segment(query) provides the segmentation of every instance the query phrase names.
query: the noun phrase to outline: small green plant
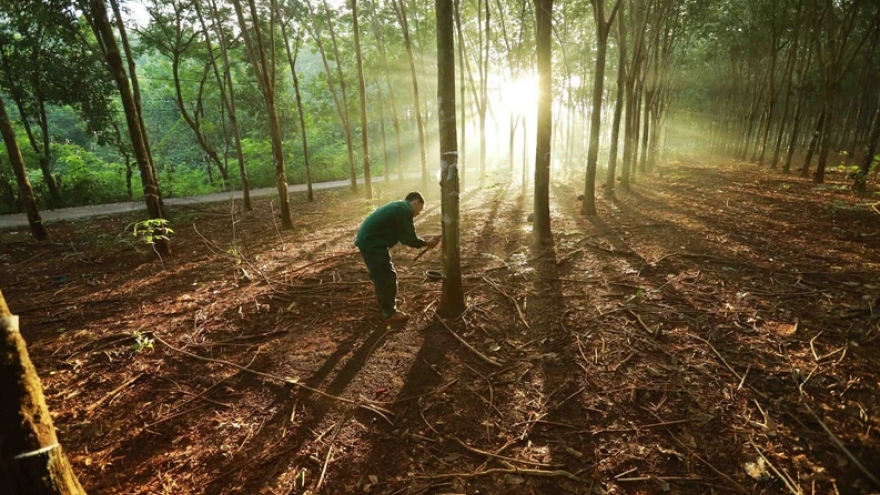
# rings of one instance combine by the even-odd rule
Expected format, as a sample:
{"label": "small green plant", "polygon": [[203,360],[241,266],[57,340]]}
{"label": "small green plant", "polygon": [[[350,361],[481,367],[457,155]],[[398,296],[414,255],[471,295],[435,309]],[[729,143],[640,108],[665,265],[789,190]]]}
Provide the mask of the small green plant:
{"label": "small green plant", "polygon": [[627,297],[626,302],[628,303],[637,302],[641,300],[644,296],[644,292],[643,289],[639,288],[636,293]]}
{"label": "small green plant", "polygon": [[137,331],[133,335],[135,342],[132,344],[131,348],[135,353],[139,353],[145,350],[153,351],[154,345],[154,339],[151,338]]}
{"label": "small green plant", "polygon": [[168,220],[159,218],[149,219],[134,223],[132,226],[132,233],[134,237],[143,241],[144,243],[152,245],[159,239],[169,240],[168,235],[173,233]]}

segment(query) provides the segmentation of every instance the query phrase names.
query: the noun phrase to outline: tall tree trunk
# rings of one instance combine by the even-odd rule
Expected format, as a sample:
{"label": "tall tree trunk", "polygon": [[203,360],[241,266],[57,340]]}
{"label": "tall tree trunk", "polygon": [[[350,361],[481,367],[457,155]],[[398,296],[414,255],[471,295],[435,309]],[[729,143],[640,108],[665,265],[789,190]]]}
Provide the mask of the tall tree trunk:
{"label": "tall tree trunk", "polygon": [[[19,328],[19,318],[11,314],[1,291],[0,294],[0,395],[3,399],[0,403],[0,475],[1,491],[14,495],[86,495],[59,443],[51,415],[46,404],[41,383],[34,366],[29,357],[26,345]],[[9,123],[4,108],[3,121]]]}
{"label": "tall tree trunk", "polygon": [[358,75],[358,79],[360,100],[361,134],[363,157],[364,179],[367,199],[372,199],[372,194],[368,130],[366,90],[366,82],[364,73],[363,62],[360,40],[360,34],[358,18],[357,0],[350,0],[353,19],[353,29]]}
{"label": "tall tree trunk", "polygon": [[[254,0],[248,0],[254,35],[256,39],[255,43],[250,40],[249,29],[239,0],[232,0],[233,4],[252,67],[258,80],[267,110],[275,169],[277,190],[279,194],[281,225],[281,230],[292,230],[293,226],[290,209],[282,137],[275,99],[274,75],[275,71],[275,60],[273,51],[270,65],[265,47],[257,9]],[[272,34],[271,46],[275,46],[274,39],[274,30],[275,14],[277,7],[273,0],[270,28]]]}
{"label": "tall tree trunk", "polygon": [[418,132],[422,179],[422,190],[428,190],[428,178],[425,135],[424,122],[422,115],[419,92],[417,73],[405,6],[402,0],[394,0],[394,3],[399,21],[401,25],[404,42],[410,68],[413,90],[414,111]]}
{"label": "tall tree trunk", "polygon": [[463,293],[460,260],[460,197],[457,161],[458,156],[455,96],[455,55],[453,13],[452,0],[435,0],[437,22],[438,92],[438,119],[440,143],[441,203],[442,231],[443,239],[442,254],[444,273],[443,285],[439,310],[441,314],[447,317],[456,317],[462,314],[466,308]]}
{"label": "tall tree trunk", "polygon": [[2,135],[19,189],[19,195],[22,205],[27,217],[30,229],[34,238],[39,241],[48,240],[48,234],[44,227],[35,196],[26,172],[24,161],[11,123],[4,104],[0,97],[0,131]]}
{"label": "tall tree trunk", "polygon": [[[389,100],[391,105],[392,123],[395,132],[396,146],[396,156],[398,180],[403,180],[403,154],[400,125],[396,101],[396,98],[392,97]],[[383,37],[381,31],[381,27],[375,16],[372,20],[372,24],[381,57],[384,70],[384,79],[390,96],[394,94],[391,84],[391,79]],[[390,166],[386,161],[386,167]]]}
{"label": "tall tree trunk", "polygon": [[535,0],[536,18],[536,51],[538,83],[537,133],[535,163],[534,220],[533,241],[539,245],[553,245],[551,225],[549,197],[552,127],[552,30],[553,0]]}
{"label": "tall tree trunk", "polygon": [[623,9],[624,5],[622,3],[617,19],[618,68],[617,87],[617,92],[612,126],[611,131],[611,140],[607,173],[605,187],[605,196],[609,198],[614,198],[615,180],[620,132],[622,113],[626,91],[626,64],[627,60],[626,43],[626,29]]}
{"label": "tall tree trunk", "polygon": [[217,30],[219,45],[224,64],[223,70],[223,74],[226,84],[228,95],[225,102],[234,136],[236,152],[239,167],[240,179],[242,183],[242,187],[244,208],[247,212],[253,210],[250,194],[250,187],[242,145],[242,139],[240,129],[237,118],[237,113],[236,100],[231,73],[231,66],[229,60],[226,36],[222,28],[222,24],[217,6],[215,0],[210,0],[211,4],[211,11],[215,29]]}
{"label": "tall tree trunk", "polygon": [[330,9],[327,0],[322,0],[325,14],[327,18],[328,28],[330,34],[334,57],[341,95],[341,103],[344,110],[343,115],[343,124],[345,133],[349,164],[350,180],[350,185],[352,192],[357,192],[357,186],[353,144],[352,128],[350,115],[346,81],[345,80],[341,62],[342,58],[339,51],[337,39],[333,23],[331,19]]}
{"label": "tall tree trunk", "polygon": [[307,198],[309,202],[314,201],[313,186],[311,177],[307,133],[300,89],[299,78],[295,68],[301,41],[299,34],[294,41],[296,47],[291,51],[290,44],[290,40],[287,34],[286,26],[286,22],[281,22],[281,31],[284,43],[289,66],[294,86],[295,95],[297,106],[298,120],[301,133],[301,141],[303,148],[304,164],[306,177],[307,193]]}
{"label": "tall tree trunk", "polygon": [[861,192],[865,192],[867,187],[867,178],[869,173],[877,151],[878,141],[880,138],[880,100],[878,100],[877,105],[872,122],[870,130],[870,134],[867,141],[864,157],[859,170],[855,175],[854,182],[852,187],[854,191]]}
{"label": "tall tree trunk", "polygon": [[[149,219],[164,219],[164,212],[154,167],[148,149],[146,134],[143,129],[143,120],[129,85],[129,81],[103,0],[90,0],[92,26],[96,36],[102,43],[110,72],[117,85],[125,114],[134,155],[139,169]],[[159,255],[164,256],[170,255],[170,245],[166,236],[155,236],[154,247]]]}
{"label": "tall tree trunk", "polygon": [[[140,125],[141,140],[146,157],[149,163],[149,172],[152,176],[151,182],[156,186],[156,200],[164,215],[164,206],[159,184],[158,176],[153,159],[151,147],[145,123],[143,117],[144,114],[140,89],[136,68],[135,59],[132,53],[127,34],[119,6],[118,0],[109,0],[114,13],[114,17],[128,68],[127,80],[130,80],[130,89]],[[115,49],[118,51],[118,44]]]}
{"label": "tall tree trunk", "polygon": [[460,134],[459,164],[460,186],[462,191],[467,191],[467,161],[466,159],[467,113],[465,76],[466,64],[464,46],[464,37],[461,25],[460,6],[460,0],[454,0],[454,19],[457,37],[459,65],[460,101],[456,102],[460,110]]}
{"label": "tall tree trunk", "polygon": [[380,118],[379,120],[383,154],[383,177],[386,185],[390,183],[390,163],[387,146],[387,142],[385,121],[384,108],[385,106],[384,97],[381,84],[376,83],[376,87]]}
{"label": "tall tree trunk", "polygon": [[818,145],[819,139],[821,137],[826,120],[827,108],[824,103],[823,105],[817,121],[816,126],[809,143],[806,156],[799,175],[804,178],[809,177],[809,171],[812,158]]}
{"label": "tall tree trunk", "polygon": [[596,215],[595,190],[595,184],[597,169],[599,142],[601,130],[601,120],[607,48],[607,41],[611,25],[618,10],[621,0],[616,0],[611,12],[609,20],[605,21],[604,0],[592,0],[594,18],[597,30],[596,62],[595,66],[590,129],[584,192],[584,197],[581,206],[581,213],[585,215]]}
{"label": "tall tree trunk", "polygon": [[[0,50],[4,69],[4,74],[7,80],[7,84],[10,88],[9,95],[15,104],[18,111],[21,123],[25,130],[32,149],[39,158],[40,168],[45,182],[49,191],[52,202],[58,205],[62,205],[62,198],[56,182],[51,174],[49,150],[48,146],[42,146],[34,134],[31,124],[29,116],[26,110],[23,93],[16,81],[16,75],[10,64],[8,59],[5,55],[4,50]],[[41,129],[45,127],[46,131],[42,135],[48,137],[45,119],[40,122]]]}

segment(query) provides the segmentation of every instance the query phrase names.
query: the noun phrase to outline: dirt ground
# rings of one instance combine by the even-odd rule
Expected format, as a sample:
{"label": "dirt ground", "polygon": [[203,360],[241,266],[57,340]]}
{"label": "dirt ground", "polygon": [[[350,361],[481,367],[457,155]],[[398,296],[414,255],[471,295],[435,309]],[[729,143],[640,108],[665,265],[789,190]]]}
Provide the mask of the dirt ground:
{"label": "dirt ground", "polygon": [[[880,214],[876,192],[860,198],[847,190],[845,177],[832,174],[824,186],[743,163],[680,161],[667,164],[614,201],[601,199],[597,218],[579,216],[579,174],[573,184],[552,187],[554,249],[531,248],[531,195],[518,184],[492,182],[463,196],[462,261],[468,310],[461,318],[442,322],[435,314],[442,284],[425,281],[424,270],[440,268],[439,249],[414,262],[416,250],[394,249],[403,309],[414,316],[403,330],[382,325],[365,268],[350,242],[371,204],[341,191],[320,191],[314,204],[293,196],[295,231],[278,232],[272,203],[264,198],[248,214],[231,204],[171,210],[173,257],[162,260],[126,230],[136,215],[50,225],[51,244],[35,244],[25,232],[0,232],[0,287],[21,323],[65,449],[89,494],[537,494],[880,493]],[[421,233],[439,232],[439,205],[432,197],[416,225]],[[379,189],[376,204],[396,199],[407,187]]]}

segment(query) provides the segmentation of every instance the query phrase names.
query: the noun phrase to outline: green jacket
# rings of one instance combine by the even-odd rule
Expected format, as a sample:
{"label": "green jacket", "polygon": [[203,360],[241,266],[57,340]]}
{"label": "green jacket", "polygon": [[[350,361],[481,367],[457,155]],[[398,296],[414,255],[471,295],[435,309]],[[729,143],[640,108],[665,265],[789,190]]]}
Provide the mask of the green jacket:
{"label": "green jacket", "polygon": [[420,248],[424,246],[426,241],[416,235],[413,220],[413,212],[412,205],[404,200],[389,203],[377,209],[366,218],[360,227],[354,244],[361,248],[391,248],[399,242],[411,247]]}

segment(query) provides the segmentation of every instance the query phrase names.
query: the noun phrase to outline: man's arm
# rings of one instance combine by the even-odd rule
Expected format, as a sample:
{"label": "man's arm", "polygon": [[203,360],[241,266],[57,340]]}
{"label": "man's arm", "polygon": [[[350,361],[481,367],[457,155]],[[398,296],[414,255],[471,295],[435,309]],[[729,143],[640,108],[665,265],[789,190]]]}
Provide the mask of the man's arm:
{"label": "man's arm", "polygon": [[415,248],[420,248],[426,245],[426,241],[418,236],[415,231],[413,220],[411,212],[410,213],[403,209],[398,210],[397,221],[400,242],[405,245]]}

